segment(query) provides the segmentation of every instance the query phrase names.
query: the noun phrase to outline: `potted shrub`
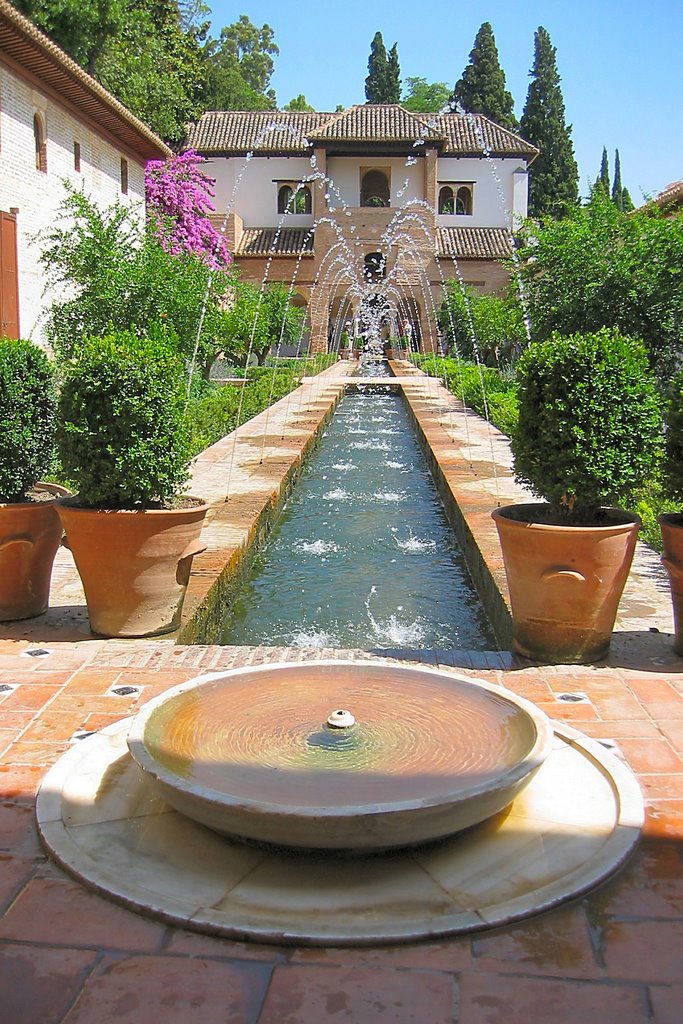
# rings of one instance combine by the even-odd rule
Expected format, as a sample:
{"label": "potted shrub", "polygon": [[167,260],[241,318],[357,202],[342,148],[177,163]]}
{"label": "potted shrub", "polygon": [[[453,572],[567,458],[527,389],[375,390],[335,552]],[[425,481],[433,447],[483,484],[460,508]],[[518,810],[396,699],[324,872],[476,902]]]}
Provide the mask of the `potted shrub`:
{"label": "potted shrub", "polygon": [[347,331],[343,331],[340,338],[339,353],[340,359],[348,359],[349,357],[350,339]]}
{"label": "potted shrub", "polygon": [[206,548],[198,539],[208,507],[201,499],[180,496],[187,481],[190,453],[185,420],[185,367],[170,338],[158,331],[141,338],[130,330],[85,342],[79,354],[65,368],[58,410],[57,441],[63,469],[77,483],[77,494],[60,502],[59,512],[85,592],[91,627],[99,635],[126,637],[157,635],[177,628],[194,555]]}
{"label": "potted shrub", "polygon": [[[673,512],[658,516],[663,542],[663,554],[662,561],[669,575],[673,607],[675,629],[674,650],[678,655],[683,655],[683,513]],[[664,471],[668,491],[673,500],[683,501],[683,371],[674,378],[667,410],[666,419],[667,423]]]}
{"label": "potted shrub", "polygon": [[516,480],[529,486],[546,503],[513,505],[495,510],[493,516],[499,533],[509,587],[513,621],[513,650],[539,661],[565,663],[600,661],[607,654],[620,598],[632,560],[640,523],[639,517],[610,505],[626,499],[653,470],[661,450],[661,419],[659,399],[642,343],[622,336],[615,330],[602,329],[596,333],[566,337],[554,335],[547,341],[530,347],[518,363],[519,423],[511,438]]}
{"label": "potted shrub", "polygon": [[0,621],[18,620],[38,616],[47,609],[53,561],[63,535],[56,507],[57,498],[36,482],[50,467],[53,460],[56,398],[52,365],[43,351],[31,341],[0,338]]}

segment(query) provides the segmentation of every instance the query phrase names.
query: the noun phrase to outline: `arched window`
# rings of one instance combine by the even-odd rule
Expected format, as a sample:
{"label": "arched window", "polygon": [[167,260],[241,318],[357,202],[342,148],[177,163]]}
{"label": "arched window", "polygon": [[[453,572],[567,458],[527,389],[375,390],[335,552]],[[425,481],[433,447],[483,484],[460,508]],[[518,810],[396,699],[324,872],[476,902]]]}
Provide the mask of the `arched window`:
{"label": "arched window", "polygon": [[294,202],[295,208],[293,212],[300,214],[310,214],[312,211],[312,198],[310,188],[307,186],[303,186],[295,193]]}
{"label": "arched window", "polygon": [[448,186],[442,186],[439,192],[438,211],[439,214],[455,214],[455,199],[452,187]]}
{"label": "arched window", "polygon": [[36,169],[43,173],[47,173],[47,153],[44,124],[40,114],[36,113],[33,119],[33,124],[35,147],[35,161]]}
{"label": "arched window", "polygon": [[296,183],[282,184],[278,191],[278,204],[277,208],[279,214],[289,213],[292,214],[310,214],[312,211],[312,197],[310,188],[306,185],[300,186]]}
{"label": "arched window", "polygon": [[279,188],[278,196],[277,213],[282,214],[288,212],[293,193],[293,191],[290,185],[284,185]]}
{"label": "arched window", "polygon": [[382,170],[373,169],[366,172],[363,176],[361,184],[361,192],[360,203],[361,207],[389,207],[390,203],[389,201],[390,193],[388,177]]}
{"label": "arched window", "polygon": [[472,190],[467,186],[460,186],[457,191],[455,203],[455,213],[461,215],[472,215]]}
{"label": "arched window", "polygon": [[373,281],[385,278],[386,274],[386,262],[385,258],[381,252],[373,252],[365,255],[364,260],[364,275],[367,280]]}

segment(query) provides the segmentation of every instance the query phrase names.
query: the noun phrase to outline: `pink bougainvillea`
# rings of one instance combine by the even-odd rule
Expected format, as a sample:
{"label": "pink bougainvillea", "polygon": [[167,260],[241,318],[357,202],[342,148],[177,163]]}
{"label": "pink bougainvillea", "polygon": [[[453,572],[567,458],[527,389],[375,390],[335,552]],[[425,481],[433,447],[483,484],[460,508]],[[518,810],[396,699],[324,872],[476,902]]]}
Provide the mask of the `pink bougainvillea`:
{"label": "pink bougainvillea", "polygon": [[214,181],[200,169],[204,159],[192,149],[163,161],[154,159],[146,164],[145,181],[148,217],[156,234],[165,250],[175,255],[190,252],[197,254],[213,269],[225,269],[232,261],[224,237],[214,227],[207,215],[215,209],[212,202]]}

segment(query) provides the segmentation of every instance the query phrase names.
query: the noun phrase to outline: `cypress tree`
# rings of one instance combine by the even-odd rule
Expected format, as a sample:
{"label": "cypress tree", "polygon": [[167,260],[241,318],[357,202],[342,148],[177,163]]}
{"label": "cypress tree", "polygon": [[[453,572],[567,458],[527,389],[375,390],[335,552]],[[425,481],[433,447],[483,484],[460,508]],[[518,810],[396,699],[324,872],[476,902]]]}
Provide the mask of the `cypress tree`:
{"label": "cypress tree", "polygon": [[615,152],[615,160],[614,181],[612,189],[612,200],[619,210],[623,211],[624,207],[624,190],[621,177],[620,157],[618,149]]}
{"label": "cypress tree", "polygon": [[567,206],[578,202],[578,171],[571,140],[571,127],[565,123],[565,110],[556,63],[556,48],[552,45],[549,34],[542,26],[535,34],[535,53],[529,88],[520,127],[522,136],[540,149],[539,155],[530,167],[529,202],[529,214],[536,217],[561,216]]}
{"label": "cypress tree", "polygon": [[625,186],[622,190],[622,208],[625,213],[628,213],[634,210],[635,208],[632,198],[627,188]]}
{"label": "cypress tree", "polygon": [[386,81],[385,98],[384,102],[389,103],[399,103],[401,94],[400,69],[396,42],[389,50],[386,69]]}
{"label": "cypress tree", "polygon": [[387,79],[387,55],[381,32],[377,31],[372,41],[368,63],[368,75],[365,81],[366,104],[377,104],[386,102],[384,98]]}
{"label": "cypress tree", "polygon": [[601,166],[599,175],[595,183],[596,187],[602,187],[606,195],[610,195],[610,181],[608,156],[606,147],[603,147]]}
{"label": "cypress tree", "polygon": [[476,36],[468,65],[453,90],[452,101],[458,104],[467,112],[482,114],[498,124],[515,131],[520,128],[513,112],[514,103],[512,95],[505,87],[505,76],[499,62],[498,52],[491,24],[485,21],[481,26]]}

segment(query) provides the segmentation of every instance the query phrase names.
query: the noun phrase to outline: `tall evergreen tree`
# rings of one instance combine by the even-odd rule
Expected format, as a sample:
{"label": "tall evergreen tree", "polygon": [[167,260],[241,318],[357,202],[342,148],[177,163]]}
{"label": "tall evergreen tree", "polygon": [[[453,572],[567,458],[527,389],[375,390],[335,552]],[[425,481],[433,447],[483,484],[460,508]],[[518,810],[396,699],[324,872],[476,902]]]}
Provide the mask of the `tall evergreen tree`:
{"label": "tall evergreen tree", "polygon": [[619,210],[623,211],[624,207],[624,190],[622,182],[619,150],[615,150],[615,161],[614,180],[612,190],[612,200]]}
{"label": "tall evergreen tree", "polygon": [[396,42],[389,51],[387,60],[385,94],[386,98],[383,102],[390,103],[399,103],[401,91],[400,72],[400,68]]}
{"label": "tall evergreen tree", "polygon": [[386,102],[384,98],[387,75],[387,54],[381,32],[377,31],[372,41],[368,63],[368,75],[365,81],[366,104],[377,104]]}
{"label": "tall evergreen tree", "polygon": [[529,214],[536,217],[561,216],[567,207],[578,202],[578,171],[571,139],[571,127],[565,123],[565,110],[556,63],[556,48],[552,45],[549,34],[542,26],[535,34],[535,52],[529,88],[520,126],[521,135],[540,149],[539,155],[530,168],[529,199]]}
{"label": "tall evergreen tree", "polygon": [[601,187],[604,191],[606,196],[610,194],[610,180],[608,154],[605,146],[603,148],[600,171],[599,175],[595,183],[596,187]]}
{"label": "tall evergreen tree", "polygon": [[468,112],[482,114],[499,124],[514,131],[518,130],[519,125],[513,111],[514,103],[512,95],[505,87],[505,76],[499,62],[498,52],[491,25],[486,21],[481,26],[476,36],[468,65],[453,90],[452,100]]}

